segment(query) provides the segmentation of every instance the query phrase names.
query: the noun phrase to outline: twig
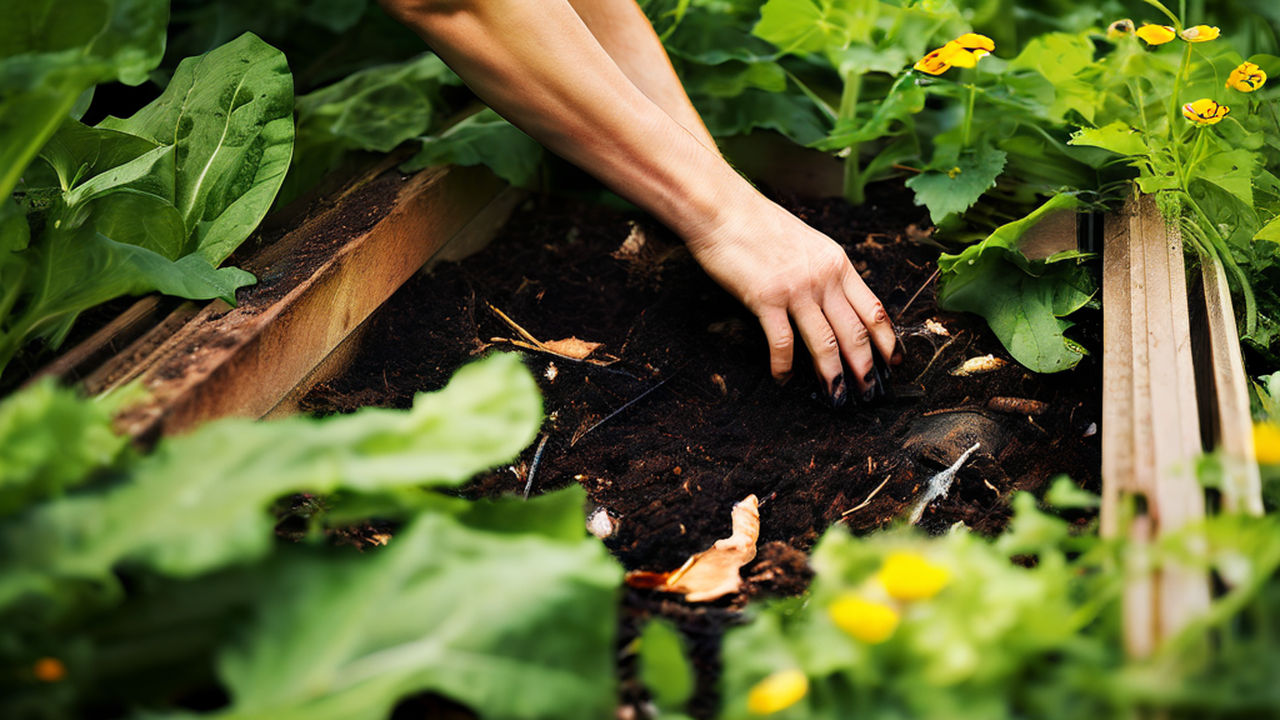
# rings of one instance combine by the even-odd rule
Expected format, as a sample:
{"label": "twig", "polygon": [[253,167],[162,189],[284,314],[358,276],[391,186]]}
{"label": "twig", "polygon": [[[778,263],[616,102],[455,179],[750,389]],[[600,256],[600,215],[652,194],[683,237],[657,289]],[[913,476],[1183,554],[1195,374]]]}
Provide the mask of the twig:
{"label": "twig", "polygon": [[912,382],[913,384],[919,382],[946,349],[957,340],[964,331],[959,331],[954,335],[938,349],[937,349],[929,362],[921,372],[916,377]]}
{"label": "twig", "polygon": [[534,480],[536,471],[539,465],[546,445],[549,439],[549,434],[544,434],[535,452],[528,474],[526,483],[523,494],[523,497],[526,501],[530,495]]}
{"label": "twig", "polygon": [[939,266],[912,296],[899,312],[893,321],[896,326],[905,313],[923,291],[937,278],[940,273],[940,268]]}
{"label": "twig", "polygon": [[664,385],[675,376],[676,372],[656,384],[652,387],[646,390],[582,432],[570,442],[570,446],[574,445],[592,431],[624,411]]}
{"label": "twig", "polygon": [[871,501],[887,484],[894,474],[890,473],[860,504],[850,509],[845,511],[841,515],[841,519],[869,505]]}
{"label": "twig", "polygon": [[551,352],[545,345],[530,333],[495,306],[486,302],[487,307],[496,315],[526,340],[541,350]]}

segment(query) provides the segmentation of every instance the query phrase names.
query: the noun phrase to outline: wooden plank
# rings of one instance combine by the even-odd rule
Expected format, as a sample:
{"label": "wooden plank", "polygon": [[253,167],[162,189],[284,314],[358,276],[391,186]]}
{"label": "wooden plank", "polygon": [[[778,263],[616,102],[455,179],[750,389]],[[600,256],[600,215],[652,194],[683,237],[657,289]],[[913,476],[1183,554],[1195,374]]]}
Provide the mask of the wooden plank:
{"label": "wooden plank", "polygon": [[1104,225],[1102,302],[1103,316],[1103,375],[1102,452],[1103,500],[1100,514],[1101,532],[1104,537],[1116,537],[1120,530],[1122,509],[1120,501],[1122,492],[1133,492],[1129,484],[1134,476],[1136,446],[1134,412],[1134,377],[1132,331],[1133,310],[1130,277],[1129,223],[1121,214],[1110,216]]}
{"label": "wooden plank", "polygon": [[115,374],[108,388],[136,376],[150,393],[147,400],[128,408],[117,417],[117,427],[145,443],[162,434],[177,434],[207,419],[229,415],[259,417],[271,410],[372,312],[498,194],[503,184],[487,170],[476,168],[432,168],[407,178],[391,169],[349,193],[243,265],[259,278],[259,284],[242,293],[234,310],[219,301],[207,305],[145,357],[141,367]]}
{"label": "wooden plank", "polygon": [[1125,639],[1127,652],[1135,656],[1149,656],[1163,639],[1172,635],[1209,608],[1209,585],[1204,571],[1180,567],[1164,559],[1159,568],[1150,568],[1150,545],[1204,517],[1204,497],[1194,473],[1194,460],[1201,450],[1182,245],[1176,229],[1167,226],[1152,198],[1146,197],[1129,203],[1108,221],[1103,253],[1104,351],[1103,484],[1102,533],[1112,538],[1124,532],[1132,543],[1125,592]]}
{"label": "wooden plank", "polygon": [[1225,271],[1220,264],[1206,262],[1203,257],[1200,264],[1208,346],[1208,356],[1202,365],[1212,381],[1213,448],[1221,452],[1225,457],[1222,493],[1222,505],[1228,511],[1261,516],[1264,512],[1259,468],[1252,439],[1252,420],[1247,382],[1240,346],[1238,330]]}
{"label": "wooden plank", "polygon": [[[518,188],[506,187],[479,213],[438,250],[423,269],[425,271],[441,262],[454,262],[464,259],[487,246],[508,219],[518,204],[527,196],[527,192]],[[300,412],[301,399],[318,383],[325,382],[342,374],[352,363],[361,346],[364,334],[373,318],[372,315],[354,330],[272,408],[261,417],[265,419],[288,416]]]}
{"label": "wooden plank", "polygon": [[53,377],[63,381],[76,381],[93,370],[98,364],[120,351],[146,332],[162,317],[171,305],[158,295],[149,295],[139,299],[116,318],[57,358],[32,376],[23,385],[28,385],[43,377]]}

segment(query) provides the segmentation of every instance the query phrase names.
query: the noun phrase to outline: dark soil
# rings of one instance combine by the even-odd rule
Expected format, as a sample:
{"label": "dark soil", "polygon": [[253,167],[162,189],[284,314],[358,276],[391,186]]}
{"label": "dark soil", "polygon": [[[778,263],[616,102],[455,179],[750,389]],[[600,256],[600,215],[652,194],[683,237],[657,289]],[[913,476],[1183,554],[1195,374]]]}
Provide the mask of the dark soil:
{"label": "dark soil", "polygon": [[[315,387],[303,404],[316,413],[344,412],[363,406],[408,407],[415,393],[440,388],[458,365],[520,337],[489,308],[495,306],[542,342],[575,337],[604,344],[591,358],[619,358],[609,366],[526,352],[545,395],[547,442],[532,482],[535,494],[579,482],[618,528],[605,542],[628,569],[670,570],[729,533],[730,506],[754,492],[761,500],[760,556],[742,572],[748,580],[743,596],[692,609],[660,593],[631,590],[627,602],[633,619],[653,612],[671,616],[714,657],[723,618],[753,594],[801,592],[809,579],[803,556],[826,528],[840,521],[859,533],[886,526],[909,510],[926,480],[977,441],[982,444],[962,469],[949,496],[931,505],[920,524],[935,532],[960,522],[981,533],[997,533],[1007,521],[1012,492],[1041,492],[1052,477],[1064,473],[1094,492],[1100,485],[1100,365],[1088,357],[1073,371],[1050,376],[1034,375],[1012,362],[990,373],[960,377],[949,373],[965,360],[986,354],[1008,358],[981,318],[937,311],[933,275],[938,249],[921,242],[928,218],[900,188],[881,187],[862,208],[836,200],[780,199],[801,217],[839,242],[897,322],[907,358],[892,374],[893,398],[831,410],[821,399],[817,381],[805,357],[798,357],[795,377],[781,388],[769,376],[765,339],[753,317],[707,278],[675,239],[640,216],[560,199],[534,199],[518,212],[490,247],[469,259],[414,278],[371,319],[362,350],[347,375]],[[472,496],[524,492],[533,456],[532,448],[513,465],[478,478],[464,492]],[[987,402],[998,397],[1040,401],[1044,412],[1032,415],[990,410]],[[1098,316],[1085,316],[1075,334],[1086,346],[1100,350]],[[636,222],[646,241],[638,256],[616,256]],[[700,703],[714,705],[714,690],[703,687]]]}

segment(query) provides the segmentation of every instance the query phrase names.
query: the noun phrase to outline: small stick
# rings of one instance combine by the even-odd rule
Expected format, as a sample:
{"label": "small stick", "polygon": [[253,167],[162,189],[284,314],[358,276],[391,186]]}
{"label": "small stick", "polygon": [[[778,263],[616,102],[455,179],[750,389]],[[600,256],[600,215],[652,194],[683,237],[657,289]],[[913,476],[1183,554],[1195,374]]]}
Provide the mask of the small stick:
{"label": "small stick", "polygon": [[644,398],[667,383],[676,374],[674,373],[643,392],[588,428],[571,441],[571,446],[591,432]]}
{"label": "small stick", "polygon": [[925,367],[916,377],[912,382],[912,384],[918,383],[931,368],[944,351],[959,338],[963,331],[959,331],[940,347],[935,352],[929,363]]}
{"label": "small stick", "polygon": [[930,276],[913,295],[898,313],[893,322],[896,326],[905,313],[923,291],[930,284],[937,278],[940,273],[940,267],[935,269]]}
{"label": "small stick", "polygon": [[527,341],[543,351],[552,352],[540,341],[530,333],[495,306],[486,302],[487,307]]}
{"label": "small stick", "polygon": [[530,495],[534,480],[536,471],[539,465],[546,445],[549,439],[549,434],[544,434],[536,450],[531,464],[523,494],[523,497],[526,501]]}
{"label": "small stick", "polygon": [[894,474],[890,473],[860,504],[850,509],[845,511],[841,515],[841,519],[869,505],[871,501],[887,484]]}

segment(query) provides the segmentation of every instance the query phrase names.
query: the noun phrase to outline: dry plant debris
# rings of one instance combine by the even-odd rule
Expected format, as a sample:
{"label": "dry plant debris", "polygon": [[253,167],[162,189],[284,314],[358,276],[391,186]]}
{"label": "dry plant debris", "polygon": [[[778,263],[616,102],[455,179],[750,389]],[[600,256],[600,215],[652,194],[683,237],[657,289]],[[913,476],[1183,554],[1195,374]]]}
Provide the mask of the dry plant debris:
{"label": "dry plant debris", "polygon": [[629,585],[683,594],[687,602],[710,602],[737,591],[741,584],[740,569],[755,558],[760,527],[758,499],[753,493],[734,505],[732,512],[732,533],[729,537],[718,540],[711,548],[693,555],[677,570],[667,573],[655,573],[644,571],[633,571],[626,576]]}

